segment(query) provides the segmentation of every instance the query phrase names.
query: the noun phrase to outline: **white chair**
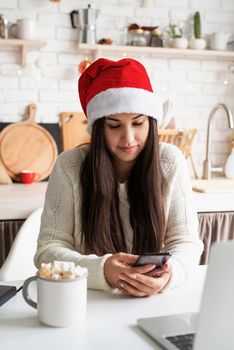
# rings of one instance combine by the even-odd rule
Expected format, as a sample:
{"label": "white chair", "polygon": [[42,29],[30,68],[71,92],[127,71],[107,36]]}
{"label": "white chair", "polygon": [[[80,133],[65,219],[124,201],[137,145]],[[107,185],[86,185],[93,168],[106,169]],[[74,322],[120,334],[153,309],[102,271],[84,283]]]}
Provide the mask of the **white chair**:
{"label": "white chair", "polygon": [[42,207],[35,210],[25,221],[19,230],[6,259],[0,269],[0,280],[4,281],[19,280],[23,280],[33,275],[35,275],[36,269],[33,262],[33,258],[36,251],[38,234],[39,234],[42,210]]}

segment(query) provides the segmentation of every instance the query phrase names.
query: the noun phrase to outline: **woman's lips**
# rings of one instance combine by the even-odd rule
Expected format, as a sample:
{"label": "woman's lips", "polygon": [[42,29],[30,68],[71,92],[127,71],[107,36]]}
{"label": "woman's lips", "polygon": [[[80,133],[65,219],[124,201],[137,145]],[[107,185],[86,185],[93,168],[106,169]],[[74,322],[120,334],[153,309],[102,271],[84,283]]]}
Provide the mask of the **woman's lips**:
{"label": "woman's lips", "polygon": [[134,153],[136,151],[137,147],[138,146],[130,146],[126,147],[119,147],[121,151],[128,153]]}

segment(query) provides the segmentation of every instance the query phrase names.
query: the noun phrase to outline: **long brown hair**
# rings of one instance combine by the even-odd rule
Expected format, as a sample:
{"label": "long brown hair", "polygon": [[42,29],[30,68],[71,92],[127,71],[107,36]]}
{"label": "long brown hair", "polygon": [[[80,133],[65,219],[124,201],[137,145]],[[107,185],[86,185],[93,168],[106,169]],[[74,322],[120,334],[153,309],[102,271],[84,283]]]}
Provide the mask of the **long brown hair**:
{"label": "long brown hair", "polygon": [[[115,174],[110,154],[105,146],[104,127],[104,118],[100,118],[94,124],[92,130],[92,139],[88,153],[83,163],[80,176],[82,190],[81,213],[82,240],[84,244],[86,254],[94,253],[98,255],[102,255],[106,253],[127,252],[125,237],[119,209],[118,184]],[[162,197],[162,174],[160,164],[157,124],[154,118],[149,117],[149,131],[145,147],[139,155],[132,169],[127,182],[127,191],[130,208],[130,221],[133,231],[132,253],[137,254],[158,251],[162,248],[165,230],[165,221]]]}

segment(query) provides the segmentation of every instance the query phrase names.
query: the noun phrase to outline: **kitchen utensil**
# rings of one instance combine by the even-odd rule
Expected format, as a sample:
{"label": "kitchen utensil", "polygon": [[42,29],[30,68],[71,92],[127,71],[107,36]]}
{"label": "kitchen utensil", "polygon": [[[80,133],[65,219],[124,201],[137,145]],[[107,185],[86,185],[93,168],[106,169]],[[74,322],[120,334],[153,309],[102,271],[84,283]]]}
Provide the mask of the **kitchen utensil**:
{"label": "kitchen utensil", "polygon": [[[38,123],[39,126],[41,126],[47,130],[52,136],[56,143],[58,151],[58,153],[61,153],[62,149],[62,147],[61,142],[62,144],[60,128],[58,121],[57,123]],[[0,122],[0,132],[6,127],[13,124],[14,123],[8,123]]]}
{"label": "kitchen utensil", "polygon": [[1,14],[0,15],[0,38],[7,39],[8,39],[8,33],[9,25],[9,21],[7,17],[5,15]]}
{"label": "kitchen utensil", "polygon": [[87,119],[83,112],[62,112],[60,115],[61,128],[62,134],[63,146],[63,150],[67,150],[75,147],[84,143],[89,143],[90,141],[90,136],[87,132],[86,130],[87,126]]}
{"label": "kitchen utensil", "polygon": [[39,178],[39,174],[36,173],[30,170],[22,170],[20,173],[20,175],[22,182],[26,184],[30,184],[34,182]]}
{"label": "kitchen utensil", "polygon": [[31,19],[18,19],[16,24],[11,25],[11,30],[17,38],[24,40],[32,40],[36,39],[36,24],[35,20]]}
{"label": "kitchen utensil", "polygon": [[[84,321],[86,316],[87,302],[87,273],[82,276],[74,279],[62,279],[58,280],[40,277],[39,274],[29,278],[23,283],[23,298],[29,305],[37,310],[39,321],[46,325],[54,327],[68,327],[81,325]],[[32,300],[29,284],[35,280],[37,284],[37,294],[38,298],[36,302]]]}
{"label": "kitchen utensil", "polygon": [[0,158],[9,175],[16,181],[21,181],[20,172],[24,169],[29,169],[39,174],[37,181],[41,181],[50,175],[52,169],[58,154],[56,143],[51,135],[47,130],[35,123],[35,115],[37,108],[35,104],[31,104],[28,108],[28,118],[26,121],[10,125],[4,128],[0,134]]}
{"label": "kitchen utensil", "polygon": [[78,42],[83,43],[94,44],[97,42],[96,37],[96,19],[100,12],[101,11],[93,8],[92,8],[90,4],[88,4],[88,8],[78,10],[74,10],[70,13],[71,23],[73,28],[77,28],[78,30]]}

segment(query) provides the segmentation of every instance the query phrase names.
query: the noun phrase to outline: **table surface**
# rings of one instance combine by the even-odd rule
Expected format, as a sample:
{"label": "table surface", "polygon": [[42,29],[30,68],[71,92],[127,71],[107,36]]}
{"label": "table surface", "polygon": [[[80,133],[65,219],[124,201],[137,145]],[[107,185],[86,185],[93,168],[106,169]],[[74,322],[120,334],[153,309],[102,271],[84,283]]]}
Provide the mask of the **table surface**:
{"label": "table surface", "polygon": [[[168,291],[164,293],[146,298],[133,298],[115,294],[89,290],[88,295],[87,316],[84,325],[67,328],[55,328],[44,326],[37,320],[36,311],[25,303],[21,291],[0,308],[0,337],[1,348],[5,350],[35,350],[39,349],[70,350],[128,350],[132,349],[137,350],[141,350],[160,349],[160,347],[137,327],[136,322],[138,318],[199,311],[202,292],[206,271],[206,267],[200,266],[193,272],[193,279],[184,285],[176,289]],[[20,286],[20,282],[9,282],[3,284]]]}
{"label": "table surface", "polygon": [[40,183],[26,184],[19,184],[15,183],[7,185],[0,185],[0,220],[4,220],[23,219],[27,218],[33,211],[40,207],[44,205],[45,194],[47,186],[47,182],[38,182]]}
{"label": "table surface", "polygon": [[[24,184],[20,184],[0,185],[0,220],[26,219],[35,209],[43,206],[47,184],[47,182],[41,182],[28,185]],[[234,211],[234,193],[203,193],[193,192],[194,205],[198,213],[199,212],[213,212]]]}

